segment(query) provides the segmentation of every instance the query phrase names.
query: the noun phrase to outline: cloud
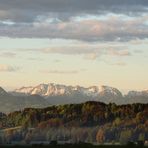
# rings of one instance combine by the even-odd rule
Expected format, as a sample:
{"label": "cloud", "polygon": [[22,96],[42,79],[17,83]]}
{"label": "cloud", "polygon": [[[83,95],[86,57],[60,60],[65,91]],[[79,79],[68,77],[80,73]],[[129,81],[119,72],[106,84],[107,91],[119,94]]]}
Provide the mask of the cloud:
{"label": "cloud", "polygon": [[21,38],[42,38],[57,39],[77,40],[90,42],[103,41],[129,41],[137,39],[144,39],[148,38],[148,25],[146,22],[148,21],[148,17],[146,15],[138,17],[126,19],[126,17],[124,16],[106,16],[108,17],[104,20],[100,20],[94,19],[89,18],[88,20],[74,20],[63,22],[54,22],[54,23],[46,21],[45,20],[40,22],[35,22],[27,24],[25,23],[9,25],[4,24],[6,25],[0,23],[0,35],[5,37],[8,36],[12,38],[16,37]]}
{"label": "cloud", "polygon": [[112,49],[108,49],[108,53],[109,55],[118,56],[130,56],[132,54],[127,50],[120,50]]}
{"label": "cloud", "polygon": [[[69,55],[73,56],[75,55],[83,57],[86,60],[96,60],[100,58],[102,56],[107,56],[111,58],[122,57],[124,57],[122,58],[130,56],[133,54],[126,44],[122,44],[118,43],[117,42],[113,44],[112,42],[107,44],[103,43],[102,44],[100,43],[94,44],[79,42],[77,42],[73,44],[61,45],[51,45],[51,46],[47,48],[35,49],[26,49],[20,50],[18,51],[28,52],[32,52],[32,54],[37,53],[48,54],[52,54]],[[56,61],[54,62],[60,62],[58,61],[60,60]]]}
{"label": "cloud", "polygon": [[0,36],[6,37],[17,38],[35,38],[64,39],[68,39],[85,41],[89,42],[102,41],[130,41],[136,39],[144,39],[148,38],[148,4],[148,0],[90,0],[40,0],[17,0],[13,1],[7,0],[0,0]]}
{"label": "cloud", "polygon": [[95,60],[100,56],[96,53],[89,53],[91,54],[86,54],[85,57],[85,59],[90,60]]}
{"label": "cloud", "polygon": [[0,64],[0,72],[14,72],[19,70],[19,68],[18,67],[14,67],[9,65]]}
{"label": "cloud", "polygon": [[27,60],[34,61],[44,61],[44,59],[42,58],[36,58],[31,57],[27,58]]}
{"label": "cloud", "polygon": [[[124,46],[115,46],[111,45],[113,46],[108,45],[104,46],[106,45],[99,46],[97,45],[93,45],[87,44],[89,45],[73,45],[73,46],[53,47],[42,49],[36,50],[39,51],[45,54],[57,54],[74,55],[83,55],[85,59],[92,60],[94,60],[101,56],[109,56],[122,57],[120,56],[124,57],[132,55],[131,54],[131,53],[128,49],[124,49],[128,47]],[[34,51],[36,51],[35,49]]]}
{"label": "cloud", "polygon": [[11,20],[15,22],[32,22],[39,19],[46,17],[50,17],[56,18],[62,20],[67,20],[74,16],[78,16],[86,14],[91,14],[95,15],[100,14],[113,13],[120,14],[133,15],[141,13],[147,12],[148,1],[146,0],[94,0],[44,0],[17,0],[13,1],[7,0],[0,0],[0,20]]}
{"label": "cloud", "polygon": [[16,56],[16,53],[8,52],[4,52],[0,54],[0,57],[13,58]]}
{"label": "cloud", "polygon": [[124,62],[119,62],[121,61],[111,64],[113,65],[121,66],[125,66],[128,65]]}
{"label": "cloud", "polygon": [[100,54],[98,53],[102,54],[100,53],[104,51],[98,48],[100,47],[98,47],[91,45],[68,45],[66,46],[55,46],[47,48],[39,49],[33,49],[33,51],[39,51],[45,54],[51,54],[49,53],[58,54],[72,55],[76,55],[91,54],[96,53]]}
{"label": "cloud", "polygon": [[50,74],[76,74],[80,72],[76,70],[43,70],[40,72]]}
{"label": "cloud", "polygon": [[113,61],[115,62],[108,60],[104,60],[102,61],[111,66],[116,66],[123,67],[127,65],[127,63],[123,61],[118,60],[120,61]]}

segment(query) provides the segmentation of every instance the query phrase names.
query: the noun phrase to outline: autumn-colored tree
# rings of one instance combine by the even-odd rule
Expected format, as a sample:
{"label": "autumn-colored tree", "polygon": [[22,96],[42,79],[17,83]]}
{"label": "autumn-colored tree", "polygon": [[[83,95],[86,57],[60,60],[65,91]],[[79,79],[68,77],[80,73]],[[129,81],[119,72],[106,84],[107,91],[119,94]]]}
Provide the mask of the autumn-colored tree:
{"label": "autumn-colored tree", "polygon": [[104,132],[103,128],[100,128],[97,133],[96,137],[96,141],[99,143],[103,143],[105,139]]}

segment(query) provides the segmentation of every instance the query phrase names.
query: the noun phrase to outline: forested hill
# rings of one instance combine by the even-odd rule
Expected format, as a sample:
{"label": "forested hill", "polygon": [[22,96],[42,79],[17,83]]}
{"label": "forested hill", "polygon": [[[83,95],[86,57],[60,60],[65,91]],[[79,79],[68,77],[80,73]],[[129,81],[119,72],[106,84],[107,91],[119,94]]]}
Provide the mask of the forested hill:
{"label": "forested hill", "polygon": [[87,102],[86,103],[54,106],[41,109],[27,108],[21,111],[13,112],[7,115],[1,113],[0,122],[0,129],[13,129],[13,127],[22,127],[21,132],[8,132],[9,130],[3,134],[4,139],[9,139],[9,142],[14,140],[15,141],[19,140],[20,141],[30,142],[33,141],[42,141],[61,140],[75,142],[81,141],[86,142],[86,141],[90,143],[97,142],[101,143],[104,142],[115,142],[126,143],[129,141],[148,140],[148,104],[138,104],[122,105],[118,106],[115,104],[106,104],[98,102]]}
{"label": "forested hill", "polygon": [[65,105],[53,106],[41,109],[29,108],[27,108],[21,111],[12,112],[6,116],[0,121],[4,123],[0,124],[4,127],[20,126],[35,127],[42,126],[44,125],[45,127],[50,126],[84,126],[90,126],[103,125],[107,123],[113,122],[116,124],[122,123],[127,124],[135,124],[139,122],[143,123],[147,121],[148,119],[148,104],[138,104],[122,105],[118,106],[114,103],[106,104],[98,102],[96,102],[90,101],[85,103],[79,104],[73,104]]}

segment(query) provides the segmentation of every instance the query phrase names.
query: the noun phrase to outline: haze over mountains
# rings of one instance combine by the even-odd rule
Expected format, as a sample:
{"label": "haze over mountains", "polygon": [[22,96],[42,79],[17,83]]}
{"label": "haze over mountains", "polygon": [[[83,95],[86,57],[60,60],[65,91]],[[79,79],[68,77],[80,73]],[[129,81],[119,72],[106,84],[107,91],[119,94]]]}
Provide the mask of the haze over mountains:
{"label": "haze over mountains", "polygon": [[15,90],[11,92],[7,92],[2,88],[0,86],[0,112],[8,112],[22,109],[28,107],[45,107],[51,105],[65,104],[74,103],[79,103],[89,101],[98,101],[102,102],[107,103],[113,102],[117,104],[121,104],[142,103],[148,103],[148,91],[129,91],[128,94],[124,95],[117,89],[112,87],[106,86],[92,86],[87,88],[80,86],[69,86],[50,83],[48,84],[41,84],[37,86],[33,87],[23,87]]}
{"label": "haze over mountains", "polygon": [[48,106],[48,102],[45,99],[38,95],[22,96],[14,96],[10,93],[6,92],[3,88],[0,87],[0,112],[7,112],[5,113],[9,112],[24,109],[22,108],[33,107],[43,107]]}

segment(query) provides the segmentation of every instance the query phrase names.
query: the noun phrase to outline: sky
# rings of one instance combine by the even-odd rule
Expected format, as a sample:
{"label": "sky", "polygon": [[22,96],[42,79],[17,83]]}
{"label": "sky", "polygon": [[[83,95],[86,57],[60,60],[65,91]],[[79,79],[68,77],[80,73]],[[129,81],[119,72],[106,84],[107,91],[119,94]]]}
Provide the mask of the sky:
{"label": "sky", "polygon": [[44,83],[53,83],[71,85],[81,85],[86,87],[94,85],[105,85],[115,87],[122,91],[135,90],[143,90],[148,89],[148,0],[66,0],[0,0],[0,85],[6,89],[9,90],[24,86],[32,86]]}

